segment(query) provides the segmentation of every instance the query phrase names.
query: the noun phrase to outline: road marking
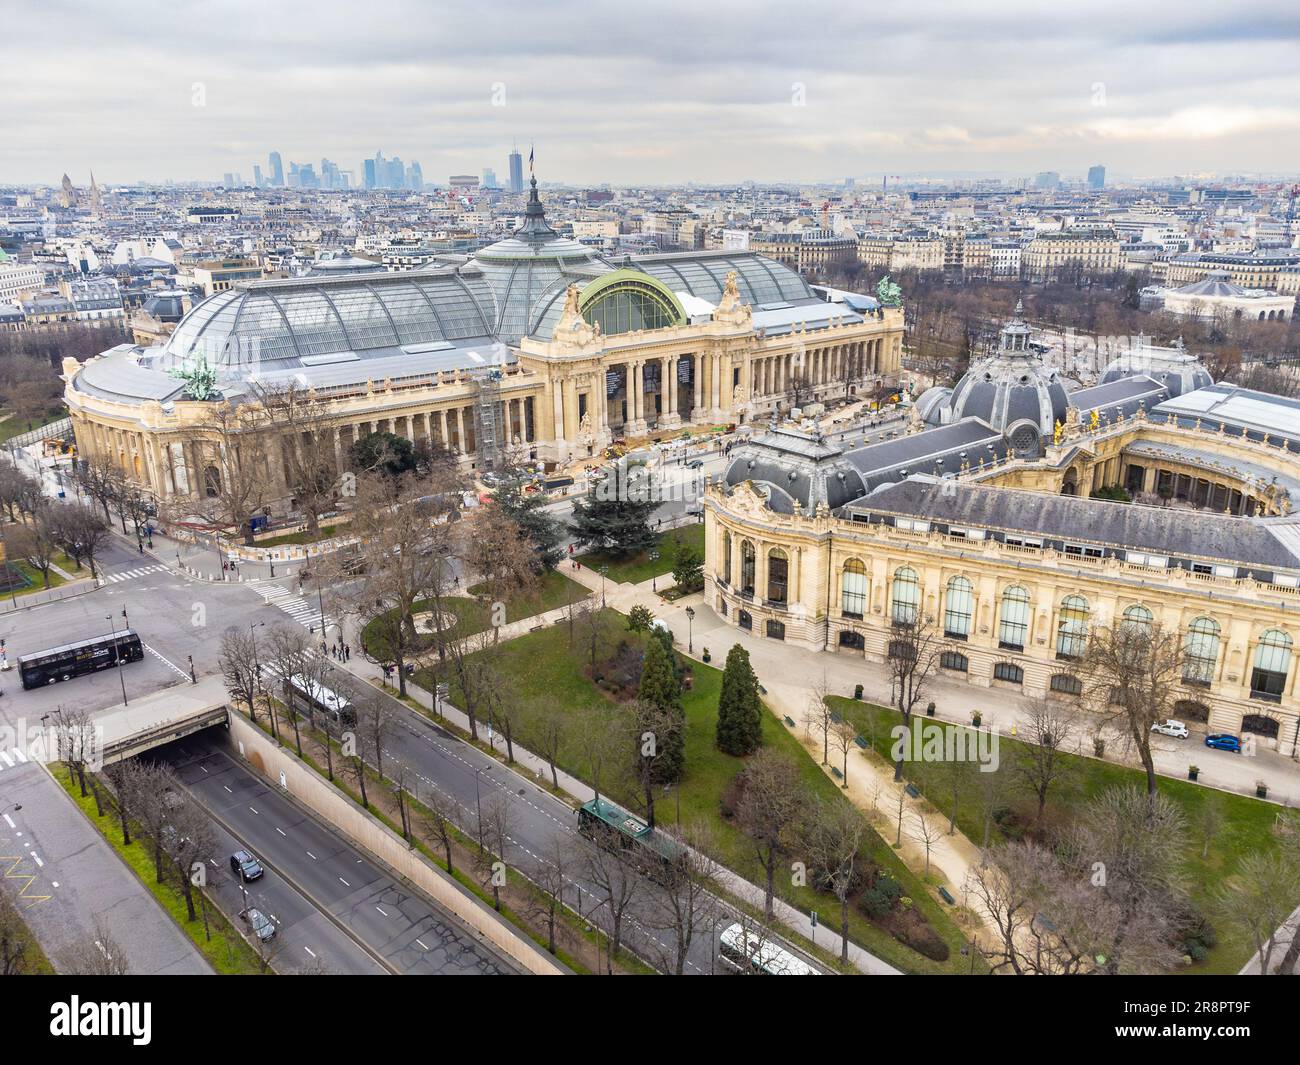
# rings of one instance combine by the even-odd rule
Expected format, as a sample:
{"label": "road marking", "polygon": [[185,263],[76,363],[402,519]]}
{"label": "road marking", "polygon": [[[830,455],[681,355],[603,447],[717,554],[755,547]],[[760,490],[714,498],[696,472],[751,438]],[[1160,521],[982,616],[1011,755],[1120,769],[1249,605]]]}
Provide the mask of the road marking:
{"label": "road marking", "polygon": [[38,867],[43,867],[44,863],[37,854],[33,852],[31,856],[34,861]]}
{"label": "road marking", "polygon": [[233,794],[232,790],[229,786],[223,785],[224,791],[225,789],[228,793]]}
{"label": "road marking", "polygon": [[9,828],[16,828],[15,823],[9,815],[5,813],[4,819]]}
{"label": "road marking", "polygon": [[350,887],[350,885],[345,879],[340,876],[337,878],[346,886]]}
{"label": "road marking", "polygon": [[378,912],[382,915],[386,917],[388,916],[388,913],[385,911],[380,906],[376,905],[375,907]]}
{"label": "road marking", "polygon": [[310,851],[306,851],[307,855],[314,860],[318,860],[314,854],[313,855]]}
{"label": "road marking", "polygon": [[250,805],[248,808],[252,812],[257,816],[258,812],[255,808]]}
{"label": "road marking", "polygon": [[304,949],[313,959],[318,956],[308,947],[304,947]]}
{"label": "road marking", "polygon": [[173,663],[149,645],[145,644],[144,646],[146,650],[178,675],[185,679],[190,679],[190,674]]}
{"label": "road marking", "polygon": [[287,838],[287,834],[281,829],[277,826],[275,829],[278,833]]}

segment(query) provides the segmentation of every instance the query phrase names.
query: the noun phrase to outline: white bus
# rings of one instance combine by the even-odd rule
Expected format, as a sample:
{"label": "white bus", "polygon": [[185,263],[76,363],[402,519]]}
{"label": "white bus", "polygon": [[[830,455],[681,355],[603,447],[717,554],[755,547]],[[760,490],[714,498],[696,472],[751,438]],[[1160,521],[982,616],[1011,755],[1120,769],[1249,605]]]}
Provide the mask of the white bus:
{"label": "white bus", "polygon": [[719,959],[725,967],[735,972],[761,975],[820,975],[818,970],[770,940],[766,940],[755,930],[747,930],[738,922],[723,930],[719,936]]}
{"label": "white bus", "polygon": [[348,727],[356,726],[356,715],[351,703],[341,694],[320,684],[306,680],[301,675],[295,674],[289,680],[290,697],[297,697],[309,704],[310,708],[327,715],[336,723]]}

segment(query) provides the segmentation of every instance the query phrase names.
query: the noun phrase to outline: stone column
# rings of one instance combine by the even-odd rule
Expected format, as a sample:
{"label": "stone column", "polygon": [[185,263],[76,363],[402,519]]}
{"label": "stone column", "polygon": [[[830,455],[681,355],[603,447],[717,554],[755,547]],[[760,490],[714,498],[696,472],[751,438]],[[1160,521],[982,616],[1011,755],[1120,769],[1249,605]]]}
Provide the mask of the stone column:
{"label": "stone column", "polygon": [[692,386],[693,390],[692,419],[698,419],[702,401],[702,359],[699,353],[692,353]]}
{"label": "stone column", "polygon": [[464,413],[464,408],[458,407],[455,412],[456,418],[457,440],[457,450],[460,455],[469,455],[466,436]]}
{"label": "stone column", "polygon": [[557,377],[552,380],[553,437],[558,459],[562,461],[568,454],[562,449],[566,438],[564,422],[563,395],[563,380]]}

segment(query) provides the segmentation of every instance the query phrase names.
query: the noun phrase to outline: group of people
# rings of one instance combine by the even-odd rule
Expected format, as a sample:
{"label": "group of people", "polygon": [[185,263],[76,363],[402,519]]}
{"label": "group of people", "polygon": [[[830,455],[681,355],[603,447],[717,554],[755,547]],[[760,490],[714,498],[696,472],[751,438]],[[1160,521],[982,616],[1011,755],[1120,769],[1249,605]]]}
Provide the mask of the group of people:
{"label": "group of people", "polygon": [[329,646],[329,653],[337,660],[341,662],[346,662],[350,660],[350,645],[343,643],[334,643]]}

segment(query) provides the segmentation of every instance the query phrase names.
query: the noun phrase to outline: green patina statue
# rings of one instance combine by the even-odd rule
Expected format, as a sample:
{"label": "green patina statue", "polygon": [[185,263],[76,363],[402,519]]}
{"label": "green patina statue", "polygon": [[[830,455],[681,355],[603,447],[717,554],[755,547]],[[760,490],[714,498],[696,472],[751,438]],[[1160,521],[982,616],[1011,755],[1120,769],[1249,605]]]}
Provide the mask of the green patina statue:
{"label": "green patina statue", "polygon": [[889,274],[884,276],[878,284],[876,289],[877,297],[881,305],[887,307],[901,307],[902,297],[901,288],[890,280]]}
{"label": "green patina statue", "polygon": [[200,357],[198,364],[190,370],[169,370],[170,375],[186,383],[185,395],[192,400],[200,402],[219,398],[220,393],[217,387],[217,374],[215,369],[208,364],[205,358]]}

